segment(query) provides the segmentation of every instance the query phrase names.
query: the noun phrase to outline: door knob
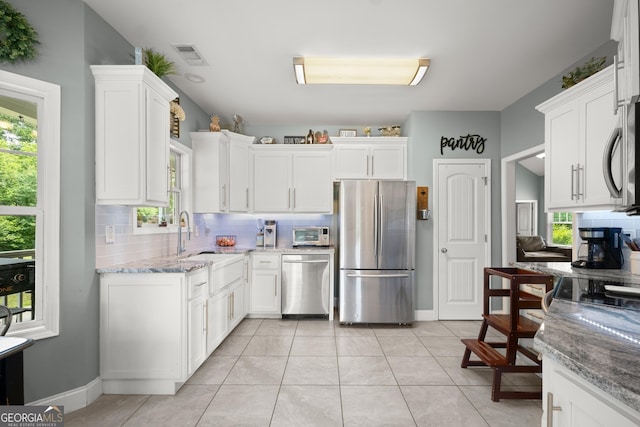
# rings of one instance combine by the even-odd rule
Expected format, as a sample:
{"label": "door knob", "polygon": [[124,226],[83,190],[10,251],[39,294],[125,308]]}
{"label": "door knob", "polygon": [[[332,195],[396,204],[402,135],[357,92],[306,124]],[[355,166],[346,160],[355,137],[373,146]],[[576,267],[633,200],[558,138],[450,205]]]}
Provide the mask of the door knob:
{"label": "door knob", "polygon": [[447,249],[446,248],[442,248],[441,251],[443,253],[447,253]]}

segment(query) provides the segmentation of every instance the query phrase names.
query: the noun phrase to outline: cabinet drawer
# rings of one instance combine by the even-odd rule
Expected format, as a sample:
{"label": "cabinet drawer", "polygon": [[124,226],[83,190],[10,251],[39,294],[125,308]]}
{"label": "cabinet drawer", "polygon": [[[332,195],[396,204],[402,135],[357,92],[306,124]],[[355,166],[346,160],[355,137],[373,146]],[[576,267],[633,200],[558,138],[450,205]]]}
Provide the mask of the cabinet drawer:
{"label": "cabinet drawer", "polygon": [[253,254],[252,257],[252,269],[278,269],[280,266],[280,256],[277,254]]}
{"label": "cabinet drawer", "polygon": [[244,264],[244,258],[241,258],[237,261],[216,269],[214,268],[212,271],[210,279],[210,293],[212,294],[232,283],[243,278]]}
{"label": "cabinet drawer", "polygon": [[204,295],[205,290],[208,283],[208,268],[201,268],[189,274],[186,279],[187,283],[188,294],[188,298],[191,299],[198,296]]}

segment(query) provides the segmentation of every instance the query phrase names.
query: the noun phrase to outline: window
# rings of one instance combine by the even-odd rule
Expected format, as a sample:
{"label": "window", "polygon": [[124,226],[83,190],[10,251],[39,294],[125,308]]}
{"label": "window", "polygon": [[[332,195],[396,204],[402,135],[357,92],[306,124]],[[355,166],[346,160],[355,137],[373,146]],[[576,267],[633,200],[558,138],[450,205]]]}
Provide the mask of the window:
{"label": "window", "polygon": [[190,162],[191,150],[187,147],[172,139],[168,170],[169,192],[169,202],[167,207],[141,207],[133,209],[134,221],[134,234],[153,234],[177,232],[178,215],[183,210],[190,210],[190,199],[189,195],[190,181]]}
{"label": "window", "polygon": [[573,233],[572,226],[572,212],[555,212],[551,214],[552,219],[551,224],[551,235],[552,237],[550,243],[558,245],[572,245],[572,237]]}
{"label": "window", "polygon": [[9,306],[15,313],[9,335],[18,335],[35,339],[58,335],[59,326],[59,246],[60,159],[60,87],[55,85],[0,70],[0,277],[3,283],[0,287],[0,303]]}

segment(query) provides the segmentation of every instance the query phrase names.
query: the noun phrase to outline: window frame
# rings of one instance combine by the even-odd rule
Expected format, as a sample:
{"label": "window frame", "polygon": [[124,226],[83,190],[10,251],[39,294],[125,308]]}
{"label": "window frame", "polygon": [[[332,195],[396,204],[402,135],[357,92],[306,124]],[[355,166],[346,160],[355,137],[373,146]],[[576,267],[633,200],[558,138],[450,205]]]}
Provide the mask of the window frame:
{"label": "window frame", "polygon": [[[192,210],[192,149],[189,147],[172,138],[170,142],[170,150],[180,154],[180,165],[175,167],[180,175],[179,179],[180,187],[180,206],[178,212],[185,210],[191,214]],[[133,207],[131,213],[132,235],[172,234],[178,232],[178,224],[169,224],[165,227],[147,227],[137,228],[137,211],[138,207]],[[171,191],[171,186],[169,185],[169,191]],[[166,177],[169,183],[169,176]],[[167,173],[169,173],[169,168],[167,168]]]}
{"label": "window frame", "polygon": [[0,89],[18,98],[36,102],[37,106],[38,133],[37,172],[37,203],[35,207],[10,206],[0,206],[0,215],[36,215],[36,287],[34,298],[38,301],[34,315],[34,320],[13,323],[7,335],[24,337],[37,340],[59,335],[60,291],[60,137],[61,109],[61,89],[59,85],[0,70]]}
{"label": "window frame", "polygon": [[[556,212],[549,212],[547,216],[548,220],[548,234],[547,243],[552,246],[569,247],[573,246],[573,235],[575,222],[574,221],[575,212],[567,211],[560,211]],[[572,244],[557,243],[553,241],[553,236],[554,224],[571,224],[572,234]],[[571,221],[554,221],[554,214],[571,214]]]}

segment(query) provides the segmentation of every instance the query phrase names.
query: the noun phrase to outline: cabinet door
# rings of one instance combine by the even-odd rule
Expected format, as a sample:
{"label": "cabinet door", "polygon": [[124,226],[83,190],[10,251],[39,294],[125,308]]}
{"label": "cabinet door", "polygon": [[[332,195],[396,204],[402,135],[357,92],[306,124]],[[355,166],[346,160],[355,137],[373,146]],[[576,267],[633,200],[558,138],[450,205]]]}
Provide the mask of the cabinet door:
{"label": "cabinet door", "polygon": [[580,148],[579,137],[579,109],[577,101],[573,101],[564,105],[553,111],[545,114],[545,196],[546,200],[545,209],[574,207],[577,203],[577,181],[578,167],[582,169],[584,165],[578,165]]}
{"label": "cabinet door", "polygon": [[[615,205],[616,200],[612,198],[608,190],[603,177],[603,154],[612,131],[616,127],[617,118],[613,113],[613,85],[602,85],[585,95],[581,100],[581,105],[584,125],[580,127],[580,132],[585,132],[581,137],[585,145],[581,152],[581,162],[584,166],[584,173],[581,174],[580,185],[583,195],[580,202],[584,206]],[[613,163],[619,167],[615,171],[614,178],[620,188],[622,180],[620,165],[620,156]]]}
{"label": "cabinet door", "polygon": [[227,180],[226,136],[221,133],[212,132],[192,132],[193,164],[194,173],[193,194],[193,208],[196,213],[214,213],[225,212],[223,202],[226,198],[223,191]]}
{"label": "cabinet door", "polygon": [[257,269],[252,272],[252,278],[250,288],[250,313],[260,313],[281,314],[280,286],[280,278],[278,270],[263,270]]}
{"label": "cabinet door", "polygon": [[160,206],[166,206],[168,203],[168,173],[170,144],[169,129],[169,104],[164,97],[151,88],[146,88],[146,113],[147,117],[146,128],[146,196],[147,202]]}
{"label": "cabinet door", "polygon": [[230,142],[229,147],[229,162],[228,166],[229,186],[229,212],[248,212],[249,208],[249,150],[248,145]]}
{"label": "cabinet door", "polygon": [[330,213],[332,210],[333,187],[331,177],[331,158],[329,152],[316,152],[314,153],[295,153],[293,156],[293,199],[292,203],[294,212],[321,213]]}
{"label": "cabinet door", "polygon": [[406,161],[405,146],[371,146],[371,158],[370,177],[376,179],[396,179],[401,180],[406,178]]}
{"label": "cabinet door", "polygon": [[191,375],[202,363],[206,359],[205,348],[205,309],[203,297],[199,296],[189,301],[188,306],[188,375]]}
{"label": "cabinet door", "polygon": [[229,294],[227,289],[209,298],[207,302],[207,320],[206,343],[206,350],[207,354],[211,354],[225,338],[228,332],[228,318],[229,314],[228,309],[228,302]]}
{"label": "cabinet door", "polygon": [[[542,425],[550,427],[603,427],[607,426],[626,427],[637,426],[640,421],[638,414],[629,408],[624,408],[601,390],[583,380],[565,368],[545,358],[543,371],[543,408],[544,412]],[[558,408],[552,411],[551,418],[552,423],[547,423],[547,410],[552,406]],[[546,405],[550,398],[553,405]]]}
{"label": "cabinet door", "polygon": [[240,280],[230,287],[229,305],[231,312],[229,316],[230,321],[229,330],[230,331],[238,325],[246,315],[245,300],[245,288],[246,284],[244,280]]}
{"label": "cabinet door", "polygon": [[335,179],[367,179],[369,176],[369,146],[342,146],[338,145],[334,148],[335,152]]}
{"label": "cabinet door", "polygon": [[144,110],[145,94],[141,82],[129,81],[101,82],[96,80],[96,196],[98,204],[107,204],[114,200],[119,201],[123,204],[143,203],[144,199],[143,167],[145,156],[144,132],[145,120]]}
{"label": "cabinet door", "polygon": [[289,153],[277,152],[272,153],[264,152],[254,152],[254,169],[253,186],[254,212],[259,213],[289,212],[291,209],[291,157]]}

